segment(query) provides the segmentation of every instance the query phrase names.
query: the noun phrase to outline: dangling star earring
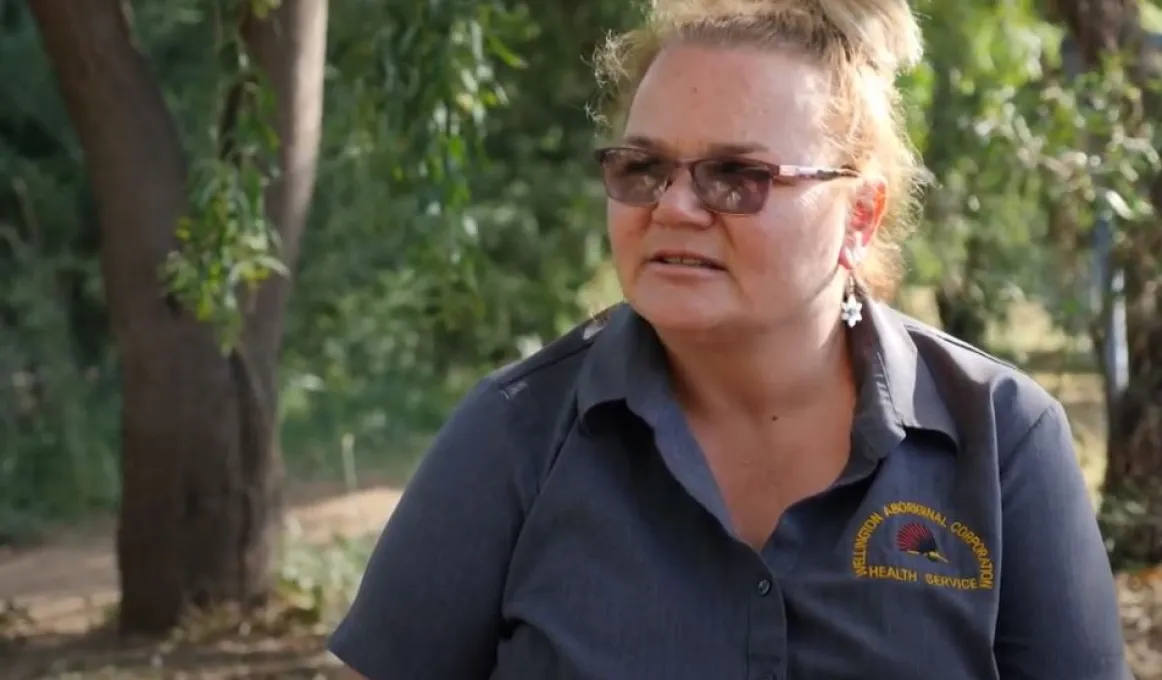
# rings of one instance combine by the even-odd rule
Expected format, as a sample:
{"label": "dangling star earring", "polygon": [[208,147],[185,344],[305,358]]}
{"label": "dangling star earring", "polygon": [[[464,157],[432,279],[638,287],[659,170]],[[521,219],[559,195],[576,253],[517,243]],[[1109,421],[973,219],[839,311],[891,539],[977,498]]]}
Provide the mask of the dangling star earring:
{"label": "dangling star earring", "polygon": [[862,314],[863,304],[857,297],[855,288],[855,277],[854,273],[849,273],[847,278],[845,296],[841,305],[841,319],[850,329],[862,320]]}

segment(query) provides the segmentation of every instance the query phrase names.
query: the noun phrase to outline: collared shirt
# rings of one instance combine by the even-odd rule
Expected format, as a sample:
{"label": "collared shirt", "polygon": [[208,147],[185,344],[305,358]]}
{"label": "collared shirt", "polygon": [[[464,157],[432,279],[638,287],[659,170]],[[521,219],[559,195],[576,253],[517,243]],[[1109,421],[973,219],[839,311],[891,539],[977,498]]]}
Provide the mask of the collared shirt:
{"label": "collared shirt", "polygon": [[1128,680],[1113,580],[1062,407],[1030,378],[965,344],[874,302],[851,342],[861,384],[848,467],[831,488],[788,508],[761,552],[748,547],[734,532],[720,491],[673,395],[660,342],[645,321],[624,305],[478,384],[454,412],[417,470],[377,544],[351,611],[332,636],[330,650],[369,680],[987,680]]}

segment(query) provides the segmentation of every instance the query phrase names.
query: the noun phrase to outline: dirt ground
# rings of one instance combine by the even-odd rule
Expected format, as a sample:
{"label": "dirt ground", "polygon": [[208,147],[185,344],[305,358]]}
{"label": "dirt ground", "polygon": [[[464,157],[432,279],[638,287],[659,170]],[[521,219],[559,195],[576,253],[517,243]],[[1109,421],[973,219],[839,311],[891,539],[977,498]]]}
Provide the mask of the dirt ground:
{"label": "dirt ground", "polygon": [[[111,526],[107,524],[55,538],[43,546],[0,554],[0,603],[9,603],[10,611],[0,610],[0,631],[5,618],[18,615],[32,620],[23,630],[34,634],[17,641],[0,639],[0,680],[145,679],[259,680],[263,679],[318,680],[335,677],[337,669],[323,649],[321,631],[305,628],[275,635],[257,630],[210,644],[145,645],[121,642],[106,633],[85,632],[106,618],[117,596],[117,575],[111,548]],[[318,487],[299,493],[290,515],[300,525],[307,540],[325,544],[337,534],[353,538],[376,533],[399,499],[396,489],[373,488],[338,494],[334,488]],[[1139,680],[1162,680],[1162,569],[1143,575],[1119,578],[1129,655]]]}
{"label": "dirt ground", "polygon": [[[146,644],[118,641],[109,633],[94,629],[106,620],[117,598],[117,578],[111,522],[104,522],[60,535],[35,548],[0,551],[0,680],[148,679],[258,680],[262,678],[296,680],[334,677],[337,668],[323,649],[322,635],[308,626],[290,628],[276,636],[257,630],[210,644]],[[338,536],[356,538],[376,534],[400,497],[396,489],[375,486],[346,494],[334,485],[315,485],[294,491],[289,517],[299,525],[304,540],[324,546]],[[4,639],[5,620],[20,632],[19,639]]]}
{"label": "dirt ground", "polygon": [[1127,644],[1127,655],[1138,680],[1162,680],[1162,568],[1134,576],[1119,576],[1119,592],[1123,622]]}

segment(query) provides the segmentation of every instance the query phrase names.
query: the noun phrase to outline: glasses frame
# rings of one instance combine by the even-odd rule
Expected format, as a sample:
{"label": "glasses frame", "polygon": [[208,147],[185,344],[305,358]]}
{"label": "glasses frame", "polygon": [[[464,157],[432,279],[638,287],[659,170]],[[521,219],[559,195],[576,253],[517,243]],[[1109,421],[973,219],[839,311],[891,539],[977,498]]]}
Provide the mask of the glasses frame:
{"label": "glasses frame", "polygon": [[[656,205],[673,184],[677,172],[684,170],[689,173],[697,195],[698,189],[695,171],[699,164],[711,162],[734,161],[767,171],[770,175],[768,186],[758,207],[754,211],[734,212],[713,209],[698,197],[705,207],[716,214],[741,216],[757,214],[763,210],[770,195],[770,186],[779,178],[807,181],[831,181],[843,178],[856,178],[862,175],[853,168],[770,163],[755,159],[732,155],[714,156],[683,160],[670,157],[644,148],[629,146],[606,146],[593,151],[594,158],[602,169],[602,181],[608,198],[633,207],[647,207]],[[626,152],[652,155],[673,165],[669,176],[655,200],[641,203],[628,202],[612,195],[604,171],[606,159],[611,153]]]}

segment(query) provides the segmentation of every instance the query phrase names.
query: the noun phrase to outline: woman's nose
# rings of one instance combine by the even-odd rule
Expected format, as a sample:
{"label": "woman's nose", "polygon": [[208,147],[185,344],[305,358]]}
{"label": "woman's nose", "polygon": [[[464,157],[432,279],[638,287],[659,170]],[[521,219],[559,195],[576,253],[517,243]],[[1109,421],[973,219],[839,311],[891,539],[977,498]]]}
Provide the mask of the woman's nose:
{"label": "woman's nose", "polygon": [[698,199],[691,175],[687,170],[678,170],[661,196],[654,210],[654,221],[664,224],[703,226],[708,226],[713,223],[714,215]]}

